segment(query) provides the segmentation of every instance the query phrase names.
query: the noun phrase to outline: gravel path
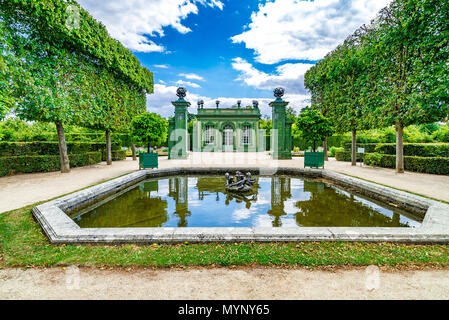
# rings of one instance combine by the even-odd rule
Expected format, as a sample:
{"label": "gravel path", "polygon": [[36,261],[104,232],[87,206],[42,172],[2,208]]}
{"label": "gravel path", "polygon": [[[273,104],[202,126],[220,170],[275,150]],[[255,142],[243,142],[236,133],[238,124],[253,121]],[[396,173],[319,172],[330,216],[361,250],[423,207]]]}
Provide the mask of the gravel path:
{"label": "gravel path", "polygon": [[266,269],[261,268],[227,269],[149,270],[118,270],[80,269],[31,269],[27,270],[13,269],[0,270],[0,299],[125,299],[140,300],[165,299],[163,300],[182,299],[194,300],[201,299],[233,300],[238,299],[273,299],[306,300],[323,299],[327,300],[340,299],[355,299],[359,300],[372,299],[386,299],[390,300],[403,299],[449,299],[449,270],[380,272],[376,267],[366,269],[342,270],[333,272],[321,271]]}

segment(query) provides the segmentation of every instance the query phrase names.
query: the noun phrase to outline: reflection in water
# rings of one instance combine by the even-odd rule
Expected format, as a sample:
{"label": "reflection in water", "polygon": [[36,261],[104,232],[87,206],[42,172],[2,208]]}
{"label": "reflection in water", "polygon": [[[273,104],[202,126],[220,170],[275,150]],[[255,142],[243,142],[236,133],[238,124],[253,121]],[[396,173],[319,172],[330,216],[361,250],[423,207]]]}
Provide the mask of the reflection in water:
{"label": "reflection in water", "polygon": [[422,220],[409,213],[354,194],[334,186],[319,181],[279,176],[268,178],[258,178],[252,194],[241,195],[226,192],[224,177],[208,176],[199,177],[183,177],[146,181],[112,198],[73,214],[74,219],[82,228],[135,227],[302,227],[418,227]]}
{"label": "reflection in water", "polygon": [[169,196],[175,200],[175,206],[176,208],[174,214],[179,218],[178,227],[187,227],[187,218],[192,214],[188,209],[188,177],[181,177],[179,178],[175,178],[169,179]]}
{"label": "reflection in water", "polygon": [[267,213],[274,218],[272,225],[274,227],[282,227],[282,222],[281,217],[287,215],[285,211],[285,204],[286,200],[292,198],[291,189],[291,182],[290,178],[282,177],[273,177],[271,184],[271,208]]}

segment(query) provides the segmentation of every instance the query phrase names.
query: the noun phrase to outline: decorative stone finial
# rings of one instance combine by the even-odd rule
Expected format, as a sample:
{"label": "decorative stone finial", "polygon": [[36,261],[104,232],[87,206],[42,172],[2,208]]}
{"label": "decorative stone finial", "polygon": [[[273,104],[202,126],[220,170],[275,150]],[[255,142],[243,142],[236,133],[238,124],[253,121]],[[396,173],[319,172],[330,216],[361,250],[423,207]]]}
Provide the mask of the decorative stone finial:
{"label": "decorative stone finial", "polygon": [[278,99],[282,99],[282,97],[283,97],[285,93],[285,89],[280,87],[274,90],[274,96]]}
{"label": "decorative stone finial", "polygon": [[179,99],[184,99],[186,96],[187,90],[183,87],[179,87],[177,90],[177,94],[175,95],[177,95]]}
{"label": "decorative stone finial", "polygon": [[255,100],[251,103],[253,103],[253,106],[256,110],[259,106],[259,102]]}

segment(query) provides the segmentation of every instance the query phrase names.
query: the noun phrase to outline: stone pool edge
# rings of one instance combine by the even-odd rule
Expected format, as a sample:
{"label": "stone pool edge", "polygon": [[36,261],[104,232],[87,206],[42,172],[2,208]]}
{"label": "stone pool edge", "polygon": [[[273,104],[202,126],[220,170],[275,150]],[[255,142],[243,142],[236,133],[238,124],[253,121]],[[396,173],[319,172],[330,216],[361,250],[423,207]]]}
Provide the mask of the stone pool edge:
{"label": "stone pool edge", "polygon": [[[294,168],[267,168],[236,167],[232,168],[190,168],[146,170],[138,171],[35,207],[32,212],[52,244],[96,244],[152,243],[213,242],[287,242],[310,241],[354,241],[377,242],[426,243],[449,243],[449,205],[440,202],[341,174],[326,170]],[[221,174],[238,170],[263,175],[286,174],[316,178],[325,178],[343,186],[355,189],[359,192],[377,199],[397,204],[416,211],[427,212],[420,228],[337,228],[333,227],[299,228],[127,228],[81,229],[65,212],[88,204],[119,191],[141,181],[148,179],[187,174]]]}

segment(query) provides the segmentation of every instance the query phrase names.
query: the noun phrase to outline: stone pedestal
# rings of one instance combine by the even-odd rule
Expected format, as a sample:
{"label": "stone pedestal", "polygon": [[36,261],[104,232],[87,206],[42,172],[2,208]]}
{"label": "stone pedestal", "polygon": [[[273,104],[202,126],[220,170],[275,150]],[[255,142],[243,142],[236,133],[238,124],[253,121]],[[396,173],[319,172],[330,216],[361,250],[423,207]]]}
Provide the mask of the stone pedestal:
{"label": "stone pedestal", "polygon": [[169,159],[187,159],[189,152],[189,146],[188,123],[188,107],[190,107],[190,103],[183,98],[179,98],[181,99],[171,103],[175,106],[175,115],[174,119],[169,122]]}
{"label": "stone pedestal", "polygon": [[[271,137],[271,154],[273,159],[292,159],[292,122],[288,119],[286,109],[289,103],[282,99],[283,94],[283,90],[281,91],[275,91],[275,95],[277,98],[275,101],[270,103],[270,107],[272,107],[272,124],[273,122]],[[280,88],[275,90],[281,90]]]}

